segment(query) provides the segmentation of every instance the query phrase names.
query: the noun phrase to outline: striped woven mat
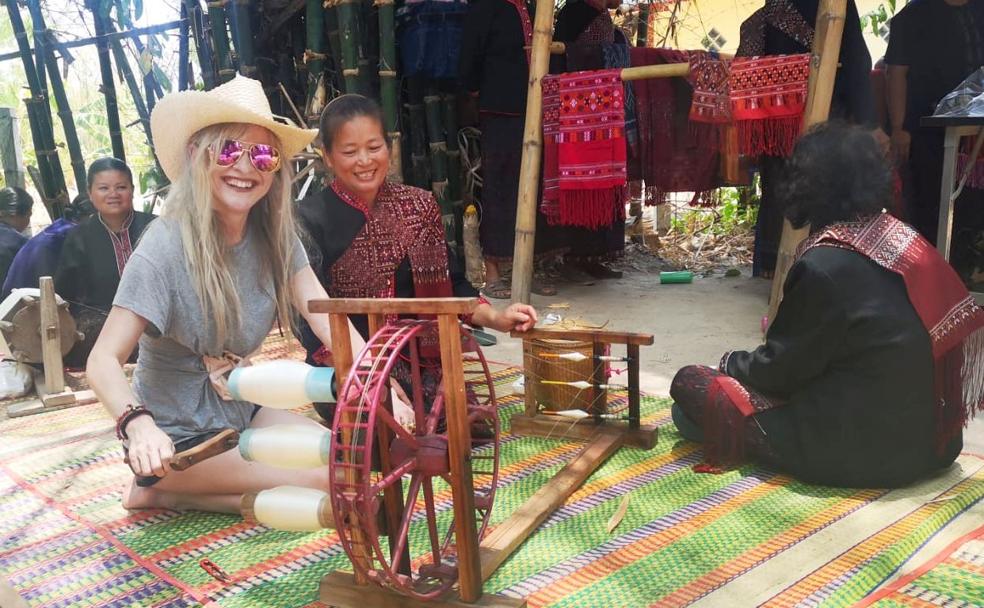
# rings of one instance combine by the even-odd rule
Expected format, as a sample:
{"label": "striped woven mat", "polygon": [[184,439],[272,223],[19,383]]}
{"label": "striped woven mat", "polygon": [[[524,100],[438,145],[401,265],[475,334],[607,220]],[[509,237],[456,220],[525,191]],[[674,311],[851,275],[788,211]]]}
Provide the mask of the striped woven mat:
{"label": "striped woven mat", "polygon": [[959,607],[964,608],[984,605],[984,525],[955,541],[941,552],[917,568],[893,581],[858,604],[858,608],[873,606],[880,608],[907,607],[924,608],[932,606]]}
{"label": "striped woven mat", "polygon": [[[915,487],[897,491],[836,489],[805,485],[773,472],[750,467],[720,475],[694,474],[690,467],[702,457],[696,446],[680,440],[669,421],[666,400],[643,399],[645,419],[663,426],[658,446],[650,452],[623,447],[488,580],[485,590],[528,598],[530,606],[622,607],[637,606],[850,605],[890,578],[924,543],[950,542],[980,524],[984,491],[984,459],[965,455],[946,474]],[[287,607],[316,605],[319,578],[333,569],[349,567],[334,532],[286,533],[246,524],[236,516],[158,511],[128,513],[120,507],[120,492],[128,474],[109,419],[98,404],[3,422],[0,426],[0,572],[32,606],[162,606]],[[504,519],[577,452],[580,444],[505,435],[502,448],[502,486],[496,496],[493,524]],[[610,535],[605,524],[625,495],[631,496],[625,518]],[[506,368],[495,373],[500,395],[507,395],[518,371]],[[220,583],[198,565],[207,556],[232,578]],[[501,396],[504,419],[521,408],[520,396]],[[440,492],[438,509],[450,506],[448,492]]]}

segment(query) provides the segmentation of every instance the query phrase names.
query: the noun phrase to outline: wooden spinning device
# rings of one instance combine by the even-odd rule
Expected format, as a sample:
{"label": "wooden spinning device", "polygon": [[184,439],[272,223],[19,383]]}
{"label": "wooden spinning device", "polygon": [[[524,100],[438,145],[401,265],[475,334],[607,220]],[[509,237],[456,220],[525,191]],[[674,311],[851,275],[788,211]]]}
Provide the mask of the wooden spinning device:
{"label": "wooden spinning device", "polygon": [[[588,440],[603,430],[621,433],[625,444],[646,449],[654,448],[657,438],[657,426],[641,424],[639,376],[640,346],[653,344],[653,335],[588,329],[535,329],[511,335],[524,340],[525,412],[512,416],[510,429],[515,434],[574,440]],[[624,414],[608,412],[607,392],[611,389],[627,390],[627,406]],[[557,393],[554,398],[567,399],[569,403],[542,403],[538,397],[542,392],[537,389],[543,385],[566,387],[566,391]],[[627,386],[610,384],[609,363],[625,363],[627,375]],[[573,417],[561,411],[565,406],[583,410],[582,416]],[[611,345],[625,345],[625,357],[611,354]],[[578,368],[570,362],[584,362]],[[544,349],[547,344],[555,345],[551,350]]]}
{"label": "wooden spinning device", "polygon": [[[283,487],[244,496],[243,515],[274,527],[296,530],[335,528],[352,565],[353,573],[333,572],[321,580],[320,601],[337,607],[394,606],[524,606],[526,601],[482,593],[482,584],[585,479],[624,442],[652,447],[656,431],[638,425],[638,345],[653,342],[649,336],[592,332],[530,332],[519,337],[590,339],[595,351],[604,352],[604,344],[629,344],[628,358],[606,357],[629,362],[630,381],[637,389],[627,425],[599,413],[590,425],[577,425],[578,433],[552,434],[556,437],[589,439],[587,446],[519,509],[486,536],[498,481],[499,419],[491,372],[477,343],[458,323],[458,316],[473,311],[478,300],[462,298],[427,299],[339,299],[310,301],[310,311],[329,314],[339,398],[331,432],[311,427],[272,427],[242,434],[240,450],[244,458],[295,467],[329,466],[328,490]],[[371,336],[363,350],[353,358],[348,323],[349,314],[367,314]],[[390,399],[391,384],[398,379],[406,390],[413,416],[395,414]],[[298,376],[271,378],[275,383],[313,386],[303,364],[294,362]],[[254,374],[252,387],[265,371],[242,372],[241,388],[248,374]],[[530,434],[542,435],[534,414]],[[452,498],[450,510],[440,508],[445,503],[448,491]],[[401,315],[424,316],[424,320],[396,318]],[[414,522],[424,524],[410,532]]]}

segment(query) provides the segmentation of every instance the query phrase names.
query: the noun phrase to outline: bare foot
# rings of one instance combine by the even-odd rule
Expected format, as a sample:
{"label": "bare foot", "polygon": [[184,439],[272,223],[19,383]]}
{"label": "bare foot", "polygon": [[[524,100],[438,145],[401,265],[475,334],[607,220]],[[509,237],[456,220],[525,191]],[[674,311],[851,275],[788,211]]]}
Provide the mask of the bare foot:
{"label": "bare foot", "polygon": [[171,505],[165,504],[168,493],[159,491],[151,487],[140,487],[136,485],[136,478],[132,477],[124,487],[122,495],[122,505],[125,509],[130,510],[158,508],[173,508]]}

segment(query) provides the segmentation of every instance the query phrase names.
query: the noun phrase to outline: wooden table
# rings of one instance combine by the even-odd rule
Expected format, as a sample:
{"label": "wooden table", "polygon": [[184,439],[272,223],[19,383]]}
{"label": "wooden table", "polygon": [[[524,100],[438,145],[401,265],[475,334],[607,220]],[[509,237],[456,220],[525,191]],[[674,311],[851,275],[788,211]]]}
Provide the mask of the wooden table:
{"label": "wooden table", "polygon": [[[962,185],[956,183],[956,165],[960,142],[963,137],[975,136],[971,158],[976,159],[984,140],[984,116],[958,117],[945,117],[932,116],[921,118],[920,126],[945,128],[943,167],[940,194],[939,224],[937,238],[937,248],[945,259],[949,261],[955,201],[962,191]],[[979,303],[984,304],[984,292],[971,292]]]}

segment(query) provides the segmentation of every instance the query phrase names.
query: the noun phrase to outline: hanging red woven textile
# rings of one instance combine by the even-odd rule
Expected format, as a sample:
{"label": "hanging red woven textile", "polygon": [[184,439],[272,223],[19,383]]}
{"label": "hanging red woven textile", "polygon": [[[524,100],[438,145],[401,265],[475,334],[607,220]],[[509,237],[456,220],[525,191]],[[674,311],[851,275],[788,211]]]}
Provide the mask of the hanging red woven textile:
{"label": "hanging red woven textile", "polygon": [[729,81],[732,117],[737,131],[739,149],[742,154],[749,155],[768,154],[774,156],[786,157],[790,155],[801,128],[807,98],[810,54],[798,54],[740,58],[735,58],[731,63]]}
{"label": "hanging red woven textile", "polygon": [[544,189],[542,210],[550,223],[589,228],[605,227],[624,219],[624,205],[626,198],[626,142],[624,136],[624,93],[619,69],[568,73],[544,79]]}
{"label": "hanging red woven textile", "polygon": [[[710,202],[710,193],[716,188],[719,159],[716,149],[699,145],[688,121],[693,90],[684,78],[652,78],[633,81],[639,130],[640,178],[644,180],[646,204],[664,204],[672,192],[694,192],[691,206]],[[663,48],[631,48],[630,52],[632,67],[689,62],[690,53]]]}

